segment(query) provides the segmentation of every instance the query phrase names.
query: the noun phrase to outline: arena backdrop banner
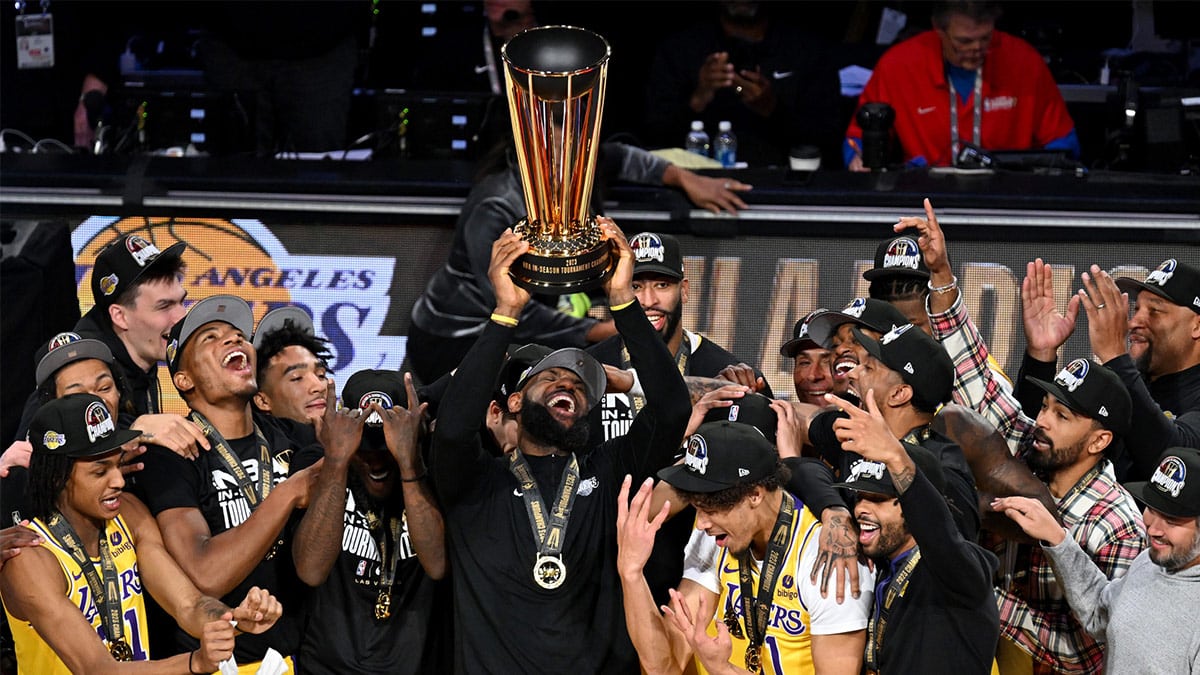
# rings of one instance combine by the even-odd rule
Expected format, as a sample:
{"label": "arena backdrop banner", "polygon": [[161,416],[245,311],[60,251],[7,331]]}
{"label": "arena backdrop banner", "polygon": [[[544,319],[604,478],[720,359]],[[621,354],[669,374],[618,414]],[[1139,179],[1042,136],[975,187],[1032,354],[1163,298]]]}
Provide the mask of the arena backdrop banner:
{"label": "arena backdrop banner", "polygon": [[[402,369],[410,308],[432,272],[444,262],[454,233],[445,226],[320,225],[219,218],[121,218],[94,216],[75,227],[72,239],[81,312],[92,307],[91,273],[96,253],[119,234],[136,232],[162,249],[178,241],[187,242],[185,283],[188,304],[215,294],[237,294],[252,304],[256,320],[270,310],[289,303],[301,306],[313,316],[318,334],[330,341],[334,356],[330,369],[339,389],[349,375],[363,368]],[[877,243],[893,234],[885,226],[877,239],[814,236],[711,238],[680,235],[692,297],[685,307],[684,325],[729,348],[744,361],[760,366],[776,395],[792,397],[791,359],[779,356],[779,346],[790,337],[795,321],[816,307],[839,309],[868,290],[860,273],[870,268]],[[970,313],[998,362],[1014,377],[1024,348],[1019,291],[1027,263],[1038,256],[1054,266],[1061,309],[1081,284],[1079,276],[1094,263],[1114,274],[1142,279],[1168,257],[1200,265],[1200,245],[1123,243],[1116,247],[1099,241],[987,242],[954,240],[953,226],[946,226],[949,254]],[[1089,355],[1086,320],[1080,317],[1074,334],[1059,356],[1060,362]],[[182,413],[183,406],[164,370],[160,370],[166,409]],[[591,313],[603,317],[604,309],[598,304]],[[625,226],[630,237],[641,228]]]}

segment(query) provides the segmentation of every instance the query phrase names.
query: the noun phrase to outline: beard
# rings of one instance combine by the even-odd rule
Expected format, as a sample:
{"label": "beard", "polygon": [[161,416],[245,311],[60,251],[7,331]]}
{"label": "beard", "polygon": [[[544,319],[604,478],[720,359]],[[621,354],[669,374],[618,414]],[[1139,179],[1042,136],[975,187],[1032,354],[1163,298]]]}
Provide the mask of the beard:
{"label": "beard", "polygon": [[1166,572],[1173,573],[1186,567],[1200,556],[1200,530],[1197,530],[1188,549],[1173,548],[1173,552],[1158,558],[1154,549],[1150,548],[1150,557],[1152,561],[1162,567]]}
{"label": "beard", "polygon": [[1026,461],[1030,469],[1052,475],[1058,471],[1075,463],[1082,452],[1085,439],[1081,439],[1074,445],[1060,448],[1039,429],[1034,431],[1034,435],[1037,440],[1050,444],[1050,449],[1045,453],[1034,451],[1028,454]]}
{"label": "beard", "polygon": [[664,342],[669,342],[674,334],[679,330],[682,322],[682,302],[678,302],[674,308],[669,312],[665,313],[665,321],[662,329],[661,336]]}
{"label": "beard", "polygon": [[579,418],[568,428],[552,416],[547,407],[537,402],[527,400],[520,410],[520,423],[523,432],[528,434],[541,443],[565,452],[578,452],[586,449],[589,435],[589,425],[584,417]]}
{"label": "beard", "polygon": [[864,549],[864,553],[869,557],[879,559],[891,559],[896,552],[901,548],[910,534],[905,521],[898,524],[890,523],[886,525],[881,524],[878,537],[870,546],[870,550]]}
{"label": "beard", "polygon": [[1149,343],[1145,343],[1145,347],[1141,354],[1132,360],[1138,372],[1145,378],[1149,379],[1150,375],[1150,367],[1153,354],[1153,346]]}

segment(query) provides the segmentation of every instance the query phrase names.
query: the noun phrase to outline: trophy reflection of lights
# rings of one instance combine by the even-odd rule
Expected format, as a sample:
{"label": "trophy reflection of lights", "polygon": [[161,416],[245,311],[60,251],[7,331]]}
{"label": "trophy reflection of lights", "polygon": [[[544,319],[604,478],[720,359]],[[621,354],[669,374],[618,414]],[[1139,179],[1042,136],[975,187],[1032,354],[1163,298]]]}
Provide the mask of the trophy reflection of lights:
{"label": "trophy reflection of lights", "polygon": [[566,294],[600,286],[616,264],[610,244],[601,238],[601,232],[590,209],[610,47],[604,38],[590,31],[570,26],[549,26],[530,29],[516,35],[503,48],[507,94],[527,214],[513,229],[530,247],[509,272],[517,284],[533,292]]}

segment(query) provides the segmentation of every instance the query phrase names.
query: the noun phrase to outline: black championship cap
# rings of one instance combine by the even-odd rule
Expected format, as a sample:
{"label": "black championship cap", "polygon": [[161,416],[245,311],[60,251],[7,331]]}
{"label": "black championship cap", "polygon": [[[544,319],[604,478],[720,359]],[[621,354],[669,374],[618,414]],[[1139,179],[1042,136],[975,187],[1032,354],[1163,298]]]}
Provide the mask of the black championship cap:
{"label": "black championship cap", "polygon": [[72,458],[83,458],[104,455],[139,437],[141,432],[129,429],[118,429],[115,420],[104,403],[98,396],[79,392],[51,400],[42,406],[34,416],[29,427],[28,438],[33,447],[33,452],[60,455]]}
{"label": "black championship cap", "polygon": [[1149,481],[1128,483],[1124,486],[1135,498],[1157,511],[1172,517],[1194,517],[1200,514],[1200,450],[1192,448],[1174,447],[1168,449],[1161,457],[1159,464]]}
{"label": "black championship cap", "polygon": [[809,331],[809,326],[812,319],[822,313],[830,311],[824,308],[819,308],[810,312],[796,323],[793,330],[792,338],[783,344],[780,349],[780,355],[788,357],[795,357],[799,352],[810,349],[825,349],[822,345],[811,338]]}
{"label": "black championship cap", "polygon": [[703,418],[703,423],[724,421],[748,424],[760,431],[768,441],[774,445],[777,437],[778,416],[775,410],[770,407],[771,399],[759,393],[751,392],[738,399],[731,399],[732,403],[729,407],[718,407],[710,408]]}
{"label": "black championship cap", "polygon": [[649,232],[642,232],[629,239],[629,243],[635,257],[634,276],[651,273],[664,275],[681,280],[685,277],[682,253],[678,240],[674,236]]}
{"label": "black championship cap", "polygon": [[89,359],[98,359],[112,366],[114,360],[111,350],[100,340],[82,338],[79,334],[72,332],[63,332],[54,336],[47,345],[45,354],[39,359],[36,369],[36,384],[39,388],[61,368],[73,362]]}
{"label": "black championship cap", "polygon": [[917,230],[911,228],[900,235],[880,243],[876,250],[873,268],[863,273],[863,278],[869,281],[884,277],[895,275],[915,276],[927,280],[930,275],[917,242],[919,235]]}
{"label": "black championship cap", "polygon": [[602,365],[594,357],[582,350],[575,348],[563,348],[552,352],[522,373],[518,378],[516,386],[517,390],[522,389],[529,379],[541,372],[554,368],[563,368],[576,374],[584,384],[588,408],[589,410],[597,404],[607,389],[607,376]]}
{"label": "black championship cap", "polygon": [[662,480],[683,491],[701,493],[713,493],[742,484],[754,483],[772,474],[779,459],[775,447],[753,426],[738,422],[721,421],[704,423],[688,438],[684,462],[660,470],[657,475]]}
{"label": "black championship cap", "polygon": [[310,334],[315,335],[314,325],[311,317],[303,308],[293,305],[287,305],[270,311],[260,319],[254,331],[252,343],[256,351],[260,349],[265,336],[273,331],[284,327],[287,322],[293,323],[295,327]]}
{"label": "black championship cap", "polygon": [[503,408],[508,409],[504,403],[509,395],[519,389],[517,385],[522,375],[527,369],[536,364],[550,354],[553,350],[546,346],[533,343],[522,345],[510,344],[507,353],[506,359],[498,376],[493,399],[501,403]]}
{"label": "black championship cap", "polygon": [[111,306],[118,296],[140,279],[147,271],[167,265],[173,265],[182,255],[186,247],[185,243],[179,242],[162,251],[141,236],[134,234],[127,234],[119,237],[109,244],[97,255],[92,273],[91,286],[95,303],[104,308]]}
{"label": "black championship cap", "polygon": [[248,339],[253,333],[254,322],[252,310],[243,299],[232,295],[216,295],[196,302],[182,319],[175,324],[170,331],[166,353],[169,370],[172,375],[177,372],[184,348],[189,338],[199,329],[206,324],[217,321],[228,323],[242,332]]}
{"label": "black championship cap", "polygon": [[808,334],[813,341],[826,348],[830,348],[832,339],[841,325],[848,323],[874,330],[880,333],[886,333],[894,328],[909,323],[908,318],[890,303],[880,299],[859,297],[853,300],[841,310],[824,312],[812,318],[808,324]]}
{"label": "black championship cap", "polygon": [[[844,482],[834,484],[835,488],[871,493],[898,496],[894,483],[884,463],[860,458],[851,464],[847,478]],[[945,476],[937,458],[929,449],[902,441],[902,444],[914,463],[938,491],[943,492],[945,485]]]}
{"label": "black championship cap", "polygon": [[1136,300],[1136,294],[1142,290],[1150,292],[1178,305],[1190,308],[1193,312],[1200,313],[1200,270],[1193,266],[1179,262],[1175,259],[1169,259],[1162,262],[1157,269],[1149,274],[1145,282],[1127,277],[1122,277],[1115,280],[1120,290],[1130,294],[1132,300]]}
{"label": "black championship cap", "polygon": [[1092,362],[1087,359],[1080,358],[1068,363],[1055,377],[1053,383],[1030,377],[1025,378],[1050,394],[1073,411],[1095,420],[1105,428],[1119,435],[1126,433],[1131,423],[1132,405],[1130,394],[1118,375],[1104,366]]}
{"label": "black championship cap", "polygon": [[[869,353],[889,368],[899,373],[904,382],[912,387],[914,401],[923,405],[927,410],[933,410],[950,399],[955,377],[953,362],[941,344],[911,324],[904,324],[886,333],[878,340],[869,337],[857,328],[853,329],[856,338]],[[860,396],[865,396],[866,392],[858,392]]]}
{"label": "black championship cap", "polygon": [[[386,370],[364,369],[356,372],[347,379],[342,391],[342,405],[346,408],[366,411],[372,403],[378,403],[382,408],[387,409],[397,406],[403,407],[407,406],[407,394],[402,373],[394,370]],[[377,413],[371,412],[364,421],[367,426],[382,427],[382,421]]]}

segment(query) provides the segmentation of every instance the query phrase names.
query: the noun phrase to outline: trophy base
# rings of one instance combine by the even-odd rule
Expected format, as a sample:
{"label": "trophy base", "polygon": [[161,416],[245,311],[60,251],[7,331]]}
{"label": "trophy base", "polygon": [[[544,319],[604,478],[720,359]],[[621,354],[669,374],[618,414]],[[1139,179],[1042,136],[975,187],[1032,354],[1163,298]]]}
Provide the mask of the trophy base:
{"label": "trophy base", "polygon": [[602,285],[615,268],[616,259],[612,256],[610,244],[601,238],[600,230],[593,220],[585,224],[584,231],[574,238],[566,240],[544,238],[526,219],[522,219],[514,228],[515,233],[530,244],[530,251],[519,258],[510,270],[510,275],[516,284],[532,293],[560,295],[591,290]]}

